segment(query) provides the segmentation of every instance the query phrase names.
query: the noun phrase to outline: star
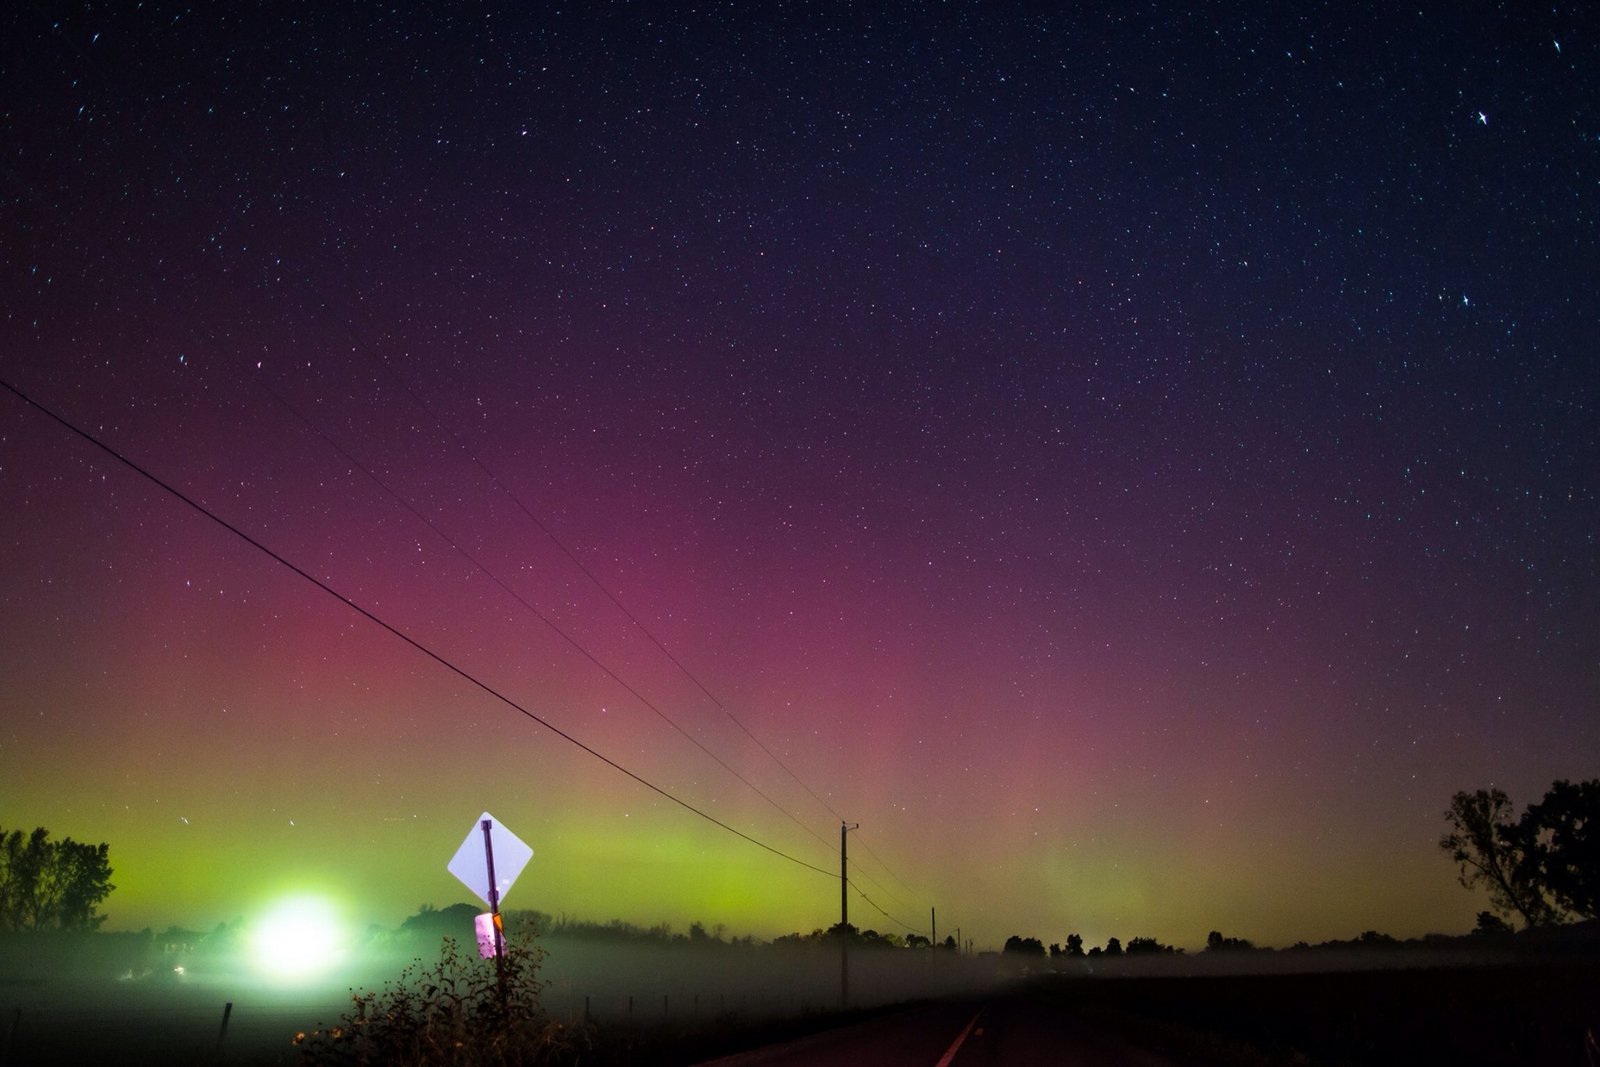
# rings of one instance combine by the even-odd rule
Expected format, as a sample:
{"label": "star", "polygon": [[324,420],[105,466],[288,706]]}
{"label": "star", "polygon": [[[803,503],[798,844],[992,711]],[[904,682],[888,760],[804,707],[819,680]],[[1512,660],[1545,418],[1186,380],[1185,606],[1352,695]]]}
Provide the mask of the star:
{"label": "star", "polygon": [[1485,113],[1481,111],[1477,111],[1477,119],[1481,125],[1487,125],[1487,118]]}

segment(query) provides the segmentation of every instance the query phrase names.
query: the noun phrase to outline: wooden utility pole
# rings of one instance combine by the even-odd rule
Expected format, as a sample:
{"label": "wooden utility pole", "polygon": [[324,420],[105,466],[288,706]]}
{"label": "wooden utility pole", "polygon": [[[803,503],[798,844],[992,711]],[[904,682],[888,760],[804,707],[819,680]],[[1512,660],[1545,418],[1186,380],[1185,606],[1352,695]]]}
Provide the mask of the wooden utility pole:
{"label": "wooden utility pole", "polygon": [[841,956],[841,981],[840,1004],[841,1010],[847,1010],[849,997],[849,945],[851,934],[848,922],[848,883],[847,834],[850,830],[859,828],[859,824],[847,824],[841,821],[841,909],[840,932]]}

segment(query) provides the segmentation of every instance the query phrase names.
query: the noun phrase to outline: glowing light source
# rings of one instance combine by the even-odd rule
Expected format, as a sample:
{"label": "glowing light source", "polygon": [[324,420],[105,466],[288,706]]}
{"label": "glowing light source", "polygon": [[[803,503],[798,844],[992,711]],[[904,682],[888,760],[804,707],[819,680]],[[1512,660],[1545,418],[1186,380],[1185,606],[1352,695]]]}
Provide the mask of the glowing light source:
{"label": "glowing light source", "polygon": [[317,898],[301,897],[282,901],[257,920],[250,940],[256,966],[273,978],[292,980],[309,978],[328,970],[343,958],[346,939],[345,929],[329,903]]}

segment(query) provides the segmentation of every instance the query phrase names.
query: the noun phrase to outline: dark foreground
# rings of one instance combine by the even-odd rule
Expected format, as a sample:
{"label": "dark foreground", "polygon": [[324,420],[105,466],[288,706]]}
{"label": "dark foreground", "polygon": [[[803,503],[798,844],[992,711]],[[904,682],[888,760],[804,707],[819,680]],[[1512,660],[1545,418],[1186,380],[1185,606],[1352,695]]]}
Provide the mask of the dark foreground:
{"label": "dark foreground", "polygon": [[1029,992],[1070,1012],[1104,1022],[1150,1046],[1177,1053],[1183,1062],[1230,1064],[1424,1064],[1600,1067],[1600,961],[1588,960],[1301,974],[1139,978],[1040,985]]}
{"label": "dark foreground", "polygon": [[[722,1067],[797,1067],[809,1064],[864,1064],[972,1067],[990,1064],[1208,1065],[1235,1067],[1275,1064],[1323,1065],[1440,1064],[1504,1067],[1600,1067],[1600,967],[1592,960],[1487,966],[1463,966],[1305,974],[1087,978],[1046,976],[987,998],[925,1005],[726,1058]],[[696,1062],[687,1049],[661,1049],[634,1062],[672,1064]]]}
{"label": "dark foreground", "polygon": [[[1185,1064],[1249,1067],[1270,1064],[1330,1065],[1443,1064],[1491,1067],[1600,1067],[1600,960],[1587,956],[1554,960],[1266,975],[1043,975],[992,993],[843,1015],[819,1014],[762,1023],[731,1015],[669,1025],[631,1026],[614,1020],[596,1026],[580,1062],[607,1067],[667,1067],[721,1061],[725,1067],[874,1064],[886,1067],[978,1067],[982,1065],[1087,1064],[1140,1067]],[[0,1066],[88,1062],[150,1063],[291,1064],[296,1058],[288,1039],[297,1023],[284,1011],[236,1014],[223,1041],[220,1019],[176,1019],[164,1001],[75,1019],[71,1026],[16,1027],[16,1015],[0,1021]]]}

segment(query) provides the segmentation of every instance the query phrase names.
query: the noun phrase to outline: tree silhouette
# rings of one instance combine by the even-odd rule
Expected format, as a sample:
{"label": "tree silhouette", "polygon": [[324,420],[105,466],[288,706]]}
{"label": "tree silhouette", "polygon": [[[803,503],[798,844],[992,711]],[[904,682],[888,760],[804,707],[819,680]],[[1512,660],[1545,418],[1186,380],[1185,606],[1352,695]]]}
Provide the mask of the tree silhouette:
{"label": "tree silhouette", "polygon": [[1241,938],[1225,937],[1218,931],[1213,930],[1208,934],[1206,951],[1243,951],[1252,950],[1256,947],[1251,941]]}
{"label": "tree silhouette", "polygon": [[1123,949],[1119,939],[1114,936],[1108,939],[1104,952],[1108,956],[1121,956],[1123,953]]}
{"label": "tree silhouette", "polygon": [[1492,908],[1500,915],[1519,915],[1527,928],[1555,921],[1557,914],[1538,885],[1534,841],[1522,826],[1511,821],[1511,802],[1503,790],[1458,791],[1444,816],[1453,829],[1440,838],[1439,845],[1459,867],[1458,881],[1469,890],[1481,884],[1487,890]]}
{"label": "tree silhouette", "polygon": [[67,838],[51,842],[48,831],[41,826],[25,837],[21,830],[0,831],[0,930],[36,930],[48,928],[87,930],[97,929],[106,919],[96,910],[113,889],[107,844],[90,845]]}
{"label": "tree silhouette", "polygon": [[1004,944],[1003,953],[1045,958],[1046,948],[1038,938],[1023,938],[1013,934]]}
{"label": "tree silhouette", "polygon": [[1083,957],[1084,953],[1082,937],[1076,933],[1072,933],[1067,936],[1065,947],[1065,954],[1070,957]]}
{"label": "tree silhouette", "polygon": [[1512,926],[1492,911],[1480,911],[1477,915],[1476,925],[1472,933],[1479,936],[1502,936],[1513,932]]}
{"label": "tree silhouette", "polygon": [[1531,878],[1547,890],[1561,908],[1585,919],[1600,916],[1600,824],[1600,779],[1575,784],[1559,779],[1540,802],[1529,806],[1518,825],[1519,834],[1527,849],[1526,860]]}

